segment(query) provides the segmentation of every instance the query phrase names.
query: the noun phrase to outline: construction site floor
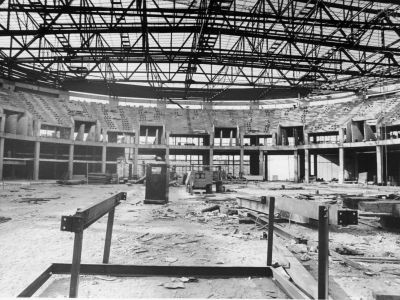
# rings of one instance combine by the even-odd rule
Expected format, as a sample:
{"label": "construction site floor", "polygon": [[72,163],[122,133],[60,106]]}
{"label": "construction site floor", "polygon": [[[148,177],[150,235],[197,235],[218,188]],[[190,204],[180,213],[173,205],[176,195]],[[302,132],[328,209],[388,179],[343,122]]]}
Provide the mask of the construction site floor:
{"label": "construction site floor", "polygon": [[[0,250],[2,258],[0,262],[0,297],[13,297],[17,295],[53,262],[71,263],[72,258],[73,234],[59,231],[61,216],[73,214],[77,208],[82,208],[121,191],[128,192],[127,199],[116,210],[110,260],[114,264],[265,266],[267,251],[267,241],[260,238],[265,229],[259,229],[253,224],[239,224],[237,216],[226,216],[227,209],[235,207],[235,196],[243,192],[268,196],[299,193],[295,190],[268,190],[282,183],[267,183],[226,186],[232,192],[208,197],[204,195],[189,195],[183,187],[170,187],[170,202],[166,205],[143,205],[144,185],[109,185],[105,186],[87,185],[61,186],[54,183],[30,184],[14,181],[11,185],[6,182],[0,192]],[[81,280],[80,297],[129,297],[242,298],[286,298],[285,294],[269,280],[257,278],[226,280],[210,280],[180,283],[178,278],[125,279],[100,276],[83,276]],[[333,298],[373,299],[373,292],[383,291],[400,294],[400,273],[398,265],[360,263],[374,272],[367,272],[346,265],[341,261],[330,257],[330,293]],[[385,231],[369,225],[361,224],[352,226],[333,228],[330,234],[330,242],[355,247],[366,256],[383,256],[400,258],[400,237],[398,233]],[[84,232],[82,263],[101,263],[107,220],[105,216]],[[304,251],[293,251],[294,245],[292,241],[276,238],[278,245],[292,250],[316,279],[317,273],[317,252],[309,247]],[[68,276],[55,276],[36,294],[45,297],[66,297],[68,293]],[[330,191],[339,192],[366,191],[362,187],[355,187],[317,184],[302,186],[305,190],[300,192]],[[284,223],[285,228],[308,239],[310,244],[317,242],[317,232],[315,228],[292,223]],[[221,205],[221,212],[201,213],[201,210],[215,204]],[[285,259],[276,247],[273,260],[284,264]],[[167,282],[184,286],[176,289],[165,288]],[[126,295],[127,289],[133,290],[137,287],[133,295]],[[373,193],[379,190],[370,188],[367,192]],[[396,192],[394,188],[389,188],[391,193]],[[286,186],[301,186],[292,184]]]}

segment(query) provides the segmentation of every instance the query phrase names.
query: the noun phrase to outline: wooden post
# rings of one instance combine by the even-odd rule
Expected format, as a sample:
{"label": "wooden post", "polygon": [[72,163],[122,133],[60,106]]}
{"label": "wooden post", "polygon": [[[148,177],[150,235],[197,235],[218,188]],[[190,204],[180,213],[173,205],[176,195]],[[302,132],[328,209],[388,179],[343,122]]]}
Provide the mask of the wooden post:
{"label": "wooden post", "polygon": [[112,235],[112,234],[114,219],[115,208],[114,208],[108,212],[108,220],[107,225],[105,242],[103,259],[103,263],[107,263],[109,262],[110,250]]}
{"label": "wooden post", "polygon": [[274,197],[269,197],[268,200],[269,209],[268,222],[268,233],[267,258],[267,266],[271,266],[272,264],[273,241],[273,237],[274,219],[275,199]]}
{"label": "wooden post", "polygon": [[328,299],[329,266],[329,212],[328,207],[324,206],[319,206],[319,213],[318,238],[319,236],[318,245],[318,299]]}
{"label": "wooden post", "polygon": [[79,275],[80,271],[80,267],[82,248],[83,232],[83,228],[82,231],[76,232],[75,235],[74,241],[73,256],[71,268],[71,275],[70,286],[69,297],[72,298],[76,298],[78,297]]}

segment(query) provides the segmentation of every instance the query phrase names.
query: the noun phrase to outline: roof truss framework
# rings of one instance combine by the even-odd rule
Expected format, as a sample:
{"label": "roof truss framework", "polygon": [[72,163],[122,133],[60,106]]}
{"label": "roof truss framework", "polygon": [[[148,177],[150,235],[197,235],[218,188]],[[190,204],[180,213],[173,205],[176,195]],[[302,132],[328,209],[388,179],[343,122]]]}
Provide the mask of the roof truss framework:
{"label": "roof truss framework", "polygon": [[187,92],[192,88],[208,89],[210,101],[225,90],[237,86],[259,87],[261,91],[257,99],[263,99],[271,87],[278,86],[348,90],[350,86],[358,90],[378,84],[382,80],[397,81],[399,77],[400,47],[400,7],[395,0],[370,1],[360,0],[191,0],[184,1],[155,0],[9,0],[0,5],[0,72],[3,77],[40,82],[60,86],[68,79],[104,80],[108,82],[134,82],[157,87],[162,98],[162,88],[184,87]]}

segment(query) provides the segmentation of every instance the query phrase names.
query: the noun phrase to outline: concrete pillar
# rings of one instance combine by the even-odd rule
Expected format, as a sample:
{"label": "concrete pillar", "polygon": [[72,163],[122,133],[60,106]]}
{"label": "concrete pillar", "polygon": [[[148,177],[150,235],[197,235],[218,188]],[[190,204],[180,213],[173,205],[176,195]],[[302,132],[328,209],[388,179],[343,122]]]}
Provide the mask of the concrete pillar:
{"label": "concrete pillar", "polygon": [[264,172],[264,155],[263,151],[259,151],[259,175],[263,176],[263,180],[265,178],[264,175],[265,175]]}
{"label": "concrete pillar", "polygon": [[39,141],[35,141],[34,150],[34,155],[33,172],[33,180],[39,180],[39,171],[40,153],[40,143]]}
{"label": "concrete pillar", "polygon": [[138,176],[139,175],[138,172],[138,154],[139,150],[137,146],[135,147],[134,148],[133,166],[133,174],[134,176]]}
{"label": "concrete pillar", "polygon": [[232,146],[233,132],[234,131],[230,130],[230,137],[229,146],[233,147]]}
{"label": "concrete pillar", "polygon": [[[4,156],[4,144],[5,140],[4,138],[0,138],[0,180],[4,179],[3,178],[3,174]],[[4,132],[5,124],[5,116],[0,119],[0,132]]]}
{"label": "concrete pillar", "polygon": [[339,143],[341,143],[341,145],[344,141],[344,134],[345,128],[339,128]]}
{"label": "concrete pillar", "polygon": [[4,179],[3,178],[3,172],[4,156],[4,144],[5,140],[4,138],[0,138],[0,180]]}
{"label": "concrete pillar", "polygon": [[73,167],[74,151],[74,144],[70,144],[69,147],[69,152],[68,169],[68,178],[70,181],[73,177]]}
{"label": "concrete pillar", "polygon": [[310,180],[309,179],[309,149],[305,149],[304,160],[305,180],[304,178],[305,183],[309,183]]}
{"label": "concrete pillar", "polygon": [[305,131],[304,132],[304,144],[307,145],[309,144],[309,132]]}
{"label": "concrete pillar", "polygon": [[209,137],[210,141],[209,146],[210,144],[210,147],[214,146],[214,133],[210,133]]}
{"label": "concrete pillar", "polygon": [[299,170],[300,172],[299,163],[299,159],[298,150],[296,150],[298,149],[294,150],[294,180],[295,182],[299,182],[300,175],[299,172],[300,174]]}
{"label": "concrete pillar", "polygon": [[382,165],[383,161],[383,155],[382,146],[377,145],[376,148],[376,154],[377,172],[377,182],[378,184],[382,184],[383,182],[383,169]]}
{"label": "concrete pillar", "polygon": [[157,127],[156,132],[155,140],[154,144],[159,144],[159,130]]}
{"label": "concrete pillar", "polygon": [[359,167],[358,158],[358,154],[356,151],[354,154],[354,178],[357,179],[359,175]]}
{"label": "concrete pillar", "polygon": [[343,184],[344,180],[344,168],[345,170],[344,161],[344,149],[345,148],[341,147],[339,149],[339,167],[338,182],[339,184]]}
{"label": "concrete pillar", "polygon": [[103,145],[102,148],[102,153],[101,168],[101,172],[104,173],[106,172],[106,155],[107,149],[106,145]]}
{"label": "concrete pillar", "polygon": [[240,174],[242,174],[243,176],[244,168],[244,150],[243,146],[241,146],[240,151],[240,163],[239,170]]}
{"label": "concrete pillar", "polygon": [[214,170],[213,169],[213,148],[210,148],[209,153],[209,161],[210,171]]}
{"label": "concrete pillar", "polygon": [[148,142],[148,128],[146,128],[145,131],[145,144],[149,143]]}
{"label": "concrete pillar", "polygon": [[315,178],[318,178],[318,155],[316,154],[314,154],[314,158],[313,171]]}
{"label": "concrete pillar", "polygon": [[170,150],[168,146],[166,147],[165,160],[166,164],[169,164],[170,162],[169,158]]}
{"label": "concrete pillar", "polygon": [[265,180],[268,181],[268,152],[266,151],[264,151],[264,164],[265,176]]}

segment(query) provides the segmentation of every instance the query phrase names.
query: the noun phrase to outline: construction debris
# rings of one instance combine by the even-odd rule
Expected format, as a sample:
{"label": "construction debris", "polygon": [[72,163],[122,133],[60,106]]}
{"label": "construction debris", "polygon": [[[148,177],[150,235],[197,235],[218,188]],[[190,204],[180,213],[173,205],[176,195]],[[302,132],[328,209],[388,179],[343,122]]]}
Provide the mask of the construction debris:
{"label": "construction debris", "polygon": [[112,182],[113,176],[112,174],[106,173],[88,173],[88,184],[109,184]]}
{"label": "construction debris", "polygon": [[57,197],[44,197],[26,198],[20,198],[22,199],[17,201],[20,203],[30,203],[39,204],[39,202],[47,202],[51,200],[54,200],[62,198],[59,196]]}
{"label": "construction debris", "polygon": [[215,205],[204,209],[203,208],[201,212],[203,213],[206,212],[211,212],[216,210],[220,211],[220,207],[219,205]]}
{"label": "construction debris", "polygon": [[7,222],[11,220],[12,220],[12,218],[4,217],[0,216],[0,224],[3,223]]}

